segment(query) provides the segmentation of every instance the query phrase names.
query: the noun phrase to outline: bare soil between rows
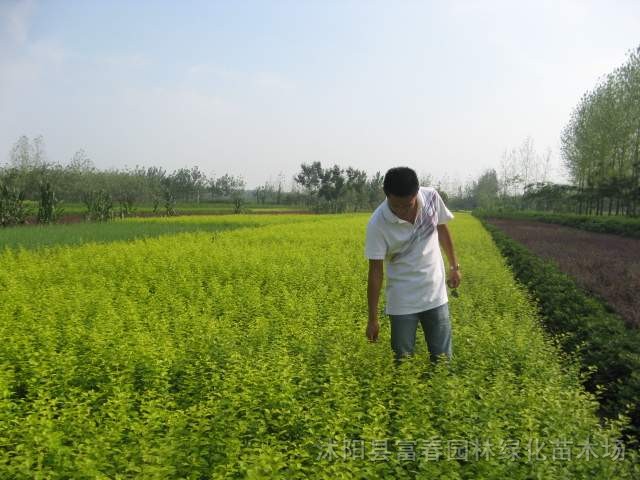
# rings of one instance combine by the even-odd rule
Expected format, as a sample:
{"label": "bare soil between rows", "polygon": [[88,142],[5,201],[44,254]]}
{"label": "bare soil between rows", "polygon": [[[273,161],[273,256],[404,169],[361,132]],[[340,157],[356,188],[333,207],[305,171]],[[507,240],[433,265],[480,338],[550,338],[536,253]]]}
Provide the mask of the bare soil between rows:
{"label": "bare soil between rows", "polygon": [[569,227],[535,221],[488,218],[487,222],[499,228],[510,237],[526,246],[529,250],[545,259],[554,261],[563,272],[573,277],[578,284],[595,296],[603,300],[632,327],[640,328],[640,239],[631,238],[610,234],[590,232]]}

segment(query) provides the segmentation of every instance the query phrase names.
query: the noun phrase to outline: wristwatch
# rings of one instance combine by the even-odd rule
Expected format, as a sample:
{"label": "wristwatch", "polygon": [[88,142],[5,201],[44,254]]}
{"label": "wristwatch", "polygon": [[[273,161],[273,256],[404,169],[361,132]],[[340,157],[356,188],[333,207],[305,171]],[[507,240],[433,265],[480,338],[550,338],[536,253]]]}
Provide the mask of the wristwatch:
{"label": "wristwatch", "polygon": [[450,269],[452,271],[456,271],[460,270],[460,265],[459,263],[454,266],[451,266]]}

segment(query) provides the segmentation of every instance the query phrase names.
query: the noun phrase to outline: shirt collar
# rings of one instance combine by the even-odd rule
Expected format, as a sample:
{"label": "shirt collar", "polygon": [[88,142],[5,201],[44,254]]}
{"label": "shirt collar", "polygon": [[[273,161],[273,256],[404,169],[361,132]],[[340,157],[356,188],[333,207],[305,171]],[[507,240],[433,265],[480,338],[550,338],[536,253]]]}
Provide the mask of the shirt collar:
{"label": "shirt collar", "polygon": [[[384,199],[382,211],[384,217],[388,222],[395,223],[410,223],[396,216],[391,210],[388,204],[387,198]],[[423,201],[422,196],[420,190],[419,190],[417,195],[418,211],[419,212],[423,206]]]}

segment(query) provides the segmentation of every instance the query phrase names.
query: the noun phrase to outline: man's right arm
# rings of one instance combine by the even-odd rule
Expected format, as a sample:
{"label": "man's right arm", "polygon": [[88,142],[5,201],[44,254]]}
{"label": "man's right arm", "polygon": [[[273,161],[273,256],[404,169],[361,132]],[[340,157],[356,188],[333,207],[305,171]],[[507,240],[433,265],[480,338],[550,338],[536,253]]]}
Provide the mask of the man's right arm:
{"label": "man's right arm", "polygon": [[378,316],[378,304],[380,292],[382,288],[383,278],[383,260],[369,259],[368,286],[367,290],[368,304],[368,316],[367,337],[374,342],[377,338],[379,329]]}

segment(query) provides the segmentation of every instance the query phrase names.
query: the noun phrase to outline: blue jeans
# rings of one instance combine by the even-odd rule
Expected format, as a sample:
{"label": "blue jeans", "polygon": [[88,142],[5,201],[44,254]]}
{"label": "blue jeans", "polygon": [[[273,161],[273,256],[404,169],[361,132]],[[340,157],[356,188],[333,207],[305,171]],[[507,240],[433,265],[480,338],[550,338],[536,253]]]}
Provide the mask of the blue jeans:
{"label": "blue jeans", "polygon": [[435,308],[412,314],[398,315],[389,315],[391,322],[391,344],[397,362],[404,356],[413,355],[415,345],[417,326],[420,322],[432,362],[436,363],[440,355],[444,354],[450,359],[452,355],[452,332],[448,304],[446,303]]}

